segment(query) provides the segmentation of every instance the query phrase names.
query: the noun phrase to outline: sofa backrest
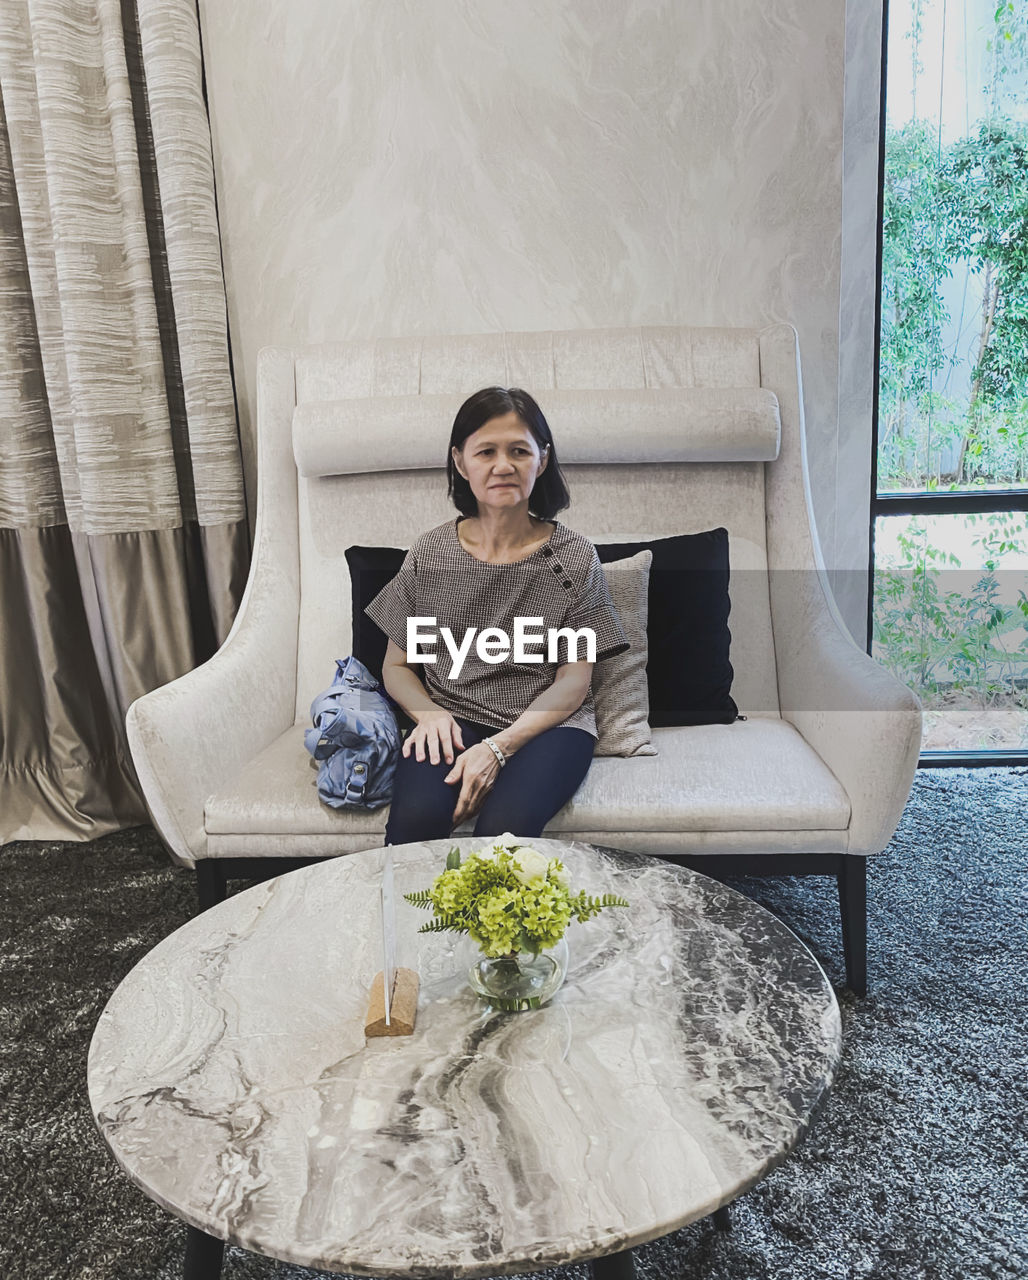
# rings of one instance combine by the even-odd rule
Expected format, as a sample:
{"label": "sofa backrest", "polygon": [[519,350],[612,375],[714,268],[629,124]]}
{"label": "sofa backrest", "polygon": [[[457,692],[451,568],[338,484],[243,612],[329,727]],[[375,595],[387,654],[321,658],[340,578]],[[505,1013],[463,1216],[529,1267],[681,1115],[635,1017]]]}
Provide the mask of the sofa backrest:
{"label": "sofa backrest", "polygon": [[350,582],[344,552],[350,545],[406,547],[420,533],[458,514],[446,494],[445,457],[455,411],[473,391],[489,385],[522,386],[537,399],[550,424],[573,502],[557,518],[597,542],[657,537],[727,527],[731,562],[733,696],[744,714],[779,714],[767,574],[765,471],[778,455],[781,429],[776,394],[761,385],[758,329],[658,327],[366,340],[296,350],[293,449],[298,469],[300,608],[297,668],[296,719],[307,721],[310,701],[332,678],[334,660],[352,651]]}

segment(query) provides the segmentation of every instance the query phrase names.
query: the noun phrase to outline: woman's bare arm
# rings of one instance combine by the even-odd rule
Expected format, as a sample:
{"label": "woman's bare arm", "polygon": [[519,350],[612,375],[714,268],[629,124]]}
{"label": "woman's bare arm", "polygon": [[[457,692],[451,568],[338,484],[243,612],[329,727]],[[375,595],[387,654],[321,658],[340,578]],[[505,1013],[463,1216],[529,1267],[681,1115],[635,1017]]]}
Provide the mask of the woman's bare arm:
{"label": "woman's bare arm", "polygon": [[389,639],[383,666],[383,683],[387,691],[415,722],[415,727],[405,739],[402,748],[402,753],[406,758],[413,752],[416,760],[423,761],[427,758],[436,765],[444,758],[449,765],[453,763],[456,752],[464,750],[462,731],[455,718],[430,698],[416,672],[407,664],[405,651]]}
{"label": "woman's bare arm", "polygon": [[389,639],[383,665],[383,684],[390,695],[413,720],[417,721],[418,716],[437,707],[427,693],[421,680],[415,671],[407,664],[405,651]]}

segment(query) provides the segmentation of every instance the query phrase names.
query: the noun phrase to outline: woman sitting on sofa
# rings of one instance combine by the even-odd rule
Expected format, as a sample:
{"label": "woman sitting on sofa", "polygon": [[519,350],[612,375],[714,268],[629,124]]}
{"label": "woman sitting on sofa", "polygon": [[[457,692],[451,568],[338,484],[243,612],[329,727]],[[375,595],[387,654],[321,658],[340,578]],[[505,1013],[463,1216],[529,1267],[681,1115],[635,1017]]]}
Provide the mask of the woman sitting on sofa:
{"label": "woman sitting on sofa", "polygon": [[[538,403],[523,389],[494,387],[478,391],[461,406],[453,424],[447,461],[448,491],[461,514],[417,537],[395,577],[364,610],[389,638],[383,669],[384,688],[415,722],[401,749],[386,832],[386,845],[445,837],[466,818],[478,813],[474,835],[537,835],[578,789],[590,766],[597,735],[591,688],[592,661],[578,660],[565,636],[550,651],[548,628],[593,629],[597,662],[629,649],[593,543],[551,517],[569,505],[570,496],[558,464],[552,434]],[[436,619],[429,632],[422,620],[420,651],[436,657],[425,664],[407,661],[408,618]],[[527,629],[522,653],[505,647],[504,636],[514,645],[519,626]],[[485,628],[500,628],[503,636],[480,637]],[[468,644],[463,661],[450,655]]]}

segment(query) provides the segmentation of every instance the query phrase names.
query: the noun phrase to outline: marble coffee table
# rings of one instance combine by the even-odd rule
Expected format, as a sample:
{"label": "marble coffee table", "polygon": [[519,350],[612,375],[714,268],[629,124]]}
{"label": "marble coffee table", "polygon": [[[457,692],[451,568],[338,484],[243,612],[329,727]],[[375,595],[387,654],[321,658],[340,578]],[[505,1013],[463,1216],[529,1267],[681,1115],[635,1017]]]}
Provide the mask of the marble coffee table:
{"label": "marble coffee table", "polygon": [[[122,1169],[146,1194],[190,1225],[186,1275],[217,1276],[225,1241],[302,1266],[372,1276],[477,1277],[530,1271],[587,1258],[604,1277],[630,1275],[631,1248],[719,1210],[766,1175],[799,1140],[831,1081],[840,1053],[840,1014],[831,988],[812,954],[772,914],[711,879],[655,859],[536,838],[535,847],[566,862],[576,888],[623,894],[632,905],[568,929],[571,962],[567,981],[549,1005],[525,1013],[499,1014],[473,996],[457,963],[461,944],[452,934],[417,935],[428,914],[402,902],[402,892],[430,884],[453,840],[394,846],[399,960],[422,975],[415,1035],[364,1040],[369,982],[380,968],[379,878],[385,850],[374,850],[307,867],[242,892],[187,923],[153,949],[120,984],[98,1022],[89,1052],[89,1094],[98,1126]],[[484,842],[463,836],[465,851]]]}

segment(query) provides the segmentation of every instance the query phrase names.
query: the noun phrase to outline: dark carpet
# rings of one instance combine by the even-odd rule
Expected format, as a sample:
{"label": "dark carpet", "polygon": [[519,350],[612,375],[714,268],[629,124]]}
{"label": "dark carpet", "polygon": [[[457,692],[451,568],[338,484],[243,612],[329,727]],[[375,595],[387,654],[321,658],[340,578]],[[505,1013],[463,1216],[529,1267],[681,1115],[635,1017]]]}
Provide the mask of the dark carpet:
{"label": "dark carpet", "polygon": [[[645,1279],[787,1280],[1020,1280],[1028,1275],[1028,1144],[1026,1032],[1028,769],[921,770],[895,838],[869,868],[870,995],[863,1001],[841,992],[845,1051],[835,1087],[803,1143],[775,1172],[733,1205],[729,1233],[703,1221],[637,1250],[637,1271]],[[88,844],[22,843],[0,850],[0,1222],[0,1276],[14,1280],[178,1280],[185,1228],[146,1198],[120,1172],[94,1128],[85,1088],[85,1060],[93,1026],[112,990],[143,954],[193,913],[192,875],[172,867],[151,828],[136,828]],[[838,988],[843,980],[835,885],[825,878],[731,882],[775,911],[809,944]],[[227,1280],[309,1280],[317,1274],[230,1248],[223,1273]],[[546,1273],[562,1280],[586,1280],[585,1266]]]}

